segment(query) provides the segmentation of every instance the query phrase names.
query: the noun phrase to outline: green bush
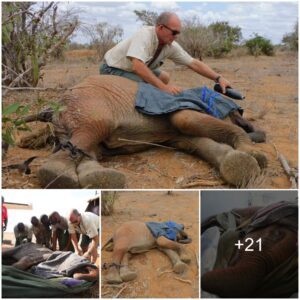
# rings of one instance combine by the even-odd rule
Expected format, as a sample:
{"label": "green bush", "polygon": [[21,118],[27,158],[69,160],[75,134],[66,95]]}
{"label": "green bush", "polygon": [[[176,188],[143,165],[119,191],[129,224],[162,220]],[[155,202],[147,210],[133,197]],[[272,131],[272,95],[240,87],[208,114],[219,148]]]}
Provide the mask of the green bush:
{"label": "green bush", "polygon": [[257,35],[255,35],[255,37],[251,39],[247,40],[245,44],[248,49],[250,54],[255,56],[264,55],[270,56],[274,55],[274,47],[271,42],[271,41],[261,36]]}

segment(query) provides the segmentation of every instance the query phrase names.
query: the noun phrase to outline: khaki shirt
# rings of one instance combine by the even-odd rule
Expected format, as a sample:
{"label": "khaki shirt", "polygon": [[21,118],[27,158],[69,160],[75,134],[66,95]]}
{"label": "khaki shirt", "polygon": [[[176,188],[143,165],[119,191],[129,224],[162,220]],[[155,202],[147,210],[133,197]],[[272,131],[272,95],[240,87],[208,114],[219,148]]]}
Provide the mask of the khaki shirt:
{"label": "khaki shirt", "polygon": [[[146,64],[151,60],[155,53],[159,43],[155,30],[155,26],[144,26],[132,36],[132,37],[122,41],[114,47],[107,52],[104,57],[105,61],[108,66],[118,68],[127,71],[132,72],[132,63],[129,57],[133,57],[141,60]],[[173,41],[172,45],[165,45],[156,60],[151,64],[150,69],[154,70],[160,66],[164,59],[168,58],[177,64],[188,65],[193,62],[193,58],[184,50],[181,47],[177,42]]]}
{"label": "khaki shirt", "polygon": [[86,235],[90,238],[93,238],[98,235],[99,225],[99,216],[93,213],[89,212],[85,212],[81,213],[81,221],[79,225],[69,223],[69,228],[68,230],[70,234],[72,234],[76,232]]}

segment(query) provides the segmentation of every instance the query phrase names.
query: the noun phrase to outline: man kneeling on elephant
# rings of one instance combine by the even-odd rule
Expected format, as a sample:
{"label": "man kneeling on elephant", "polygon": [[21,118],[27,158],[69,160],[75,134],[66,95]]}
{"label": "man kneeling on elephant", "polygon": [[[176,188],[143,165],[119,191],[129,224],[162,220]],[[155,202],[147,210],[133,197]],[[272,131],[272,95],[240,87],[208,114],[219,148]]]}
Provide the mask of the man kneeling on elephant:
{"label": "man kneeling on elephant", "polygon": [[154,248],[156,248],[165,253],[170,259],[175,273],[181,273],[186,270],[187,264],[191,260],[183,244],[192,242],[191,240],[184,231],[184,226],[171,221],[161,223],[151,222],[130,221],[123,224],[116,230],[113,236],[102,248],[103,249],[111,250],[111,248],[107,248],[108,244],[113,243],[113,253],[112,262],[109,266],[109,273],[106,279],[108,283],[120,283],[124,281],[129,281],[135,279],[138,274],[134,271],[130,270],[128,266],[130,254],[142,253]]}
{"label": "man kneeling on elephant", "polygon": [[[96,262],[98,253],[97,254],[97,249],[99,242],[99,216],[93,213],[89,212],[79,213],[77,209],[72,209],[69,218],[69,231],[71,238],[75,251],[78,255],[82,255],[93,263]],[[82,234],[80,244],[78,241],[76,233]]]}

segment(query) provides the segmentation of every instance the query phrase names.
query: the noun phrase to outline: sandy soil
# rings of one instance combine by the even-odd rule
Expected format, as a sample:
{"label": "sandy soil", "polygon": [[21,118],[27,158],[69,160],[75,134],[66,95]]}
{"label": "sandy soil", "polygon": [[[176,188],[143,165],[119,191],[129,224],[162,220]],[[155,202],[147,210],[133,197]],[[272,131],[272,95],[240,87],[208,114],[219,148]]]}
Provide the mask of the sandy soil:
{"label": "sandy soil", "polygon": [[[118,193],[118,198],[115,203],[115,212],[110,216],[102,216],[101,231],[102,245],[112,236],[115,229],[121,224],[127,221],[136,220],[145,222],[149,221],[160,222],[172,220],[185,225],[186,231],[192,239],[192,243],[186,245],[192,259],[187,271],[181,275],[171,272],[167,272],[160,275],[161,272],[171,270],[171,264],[168,258],[162,253],[155,249],[143,254],[138,254],[132,257],[130,261],[130,267],[138,272],[138,276],[135,280],[119,286],[113,287],[105,283],[105,277],[107,270],[102,270],[102,283],[101,296],[107,298],[113,298],[126,284],[126,288],[121,293],[120,297],[131,298],[198,298],[199,292],[199,280],[197,262],[199,258],[199,193],[194,191],[186,192],[176,191],[168,195],[166,191],[153,192],[147,191],[137,191],[131,192],[126,191]],[[101,256],[101,264],[107,263],[111,263],[112,252],[108,252],[103,250]],[[187,282],[180,281],[179,279],[187,280]]]}
{"label": "sandy soil", "polygon": [[[247,56],[218,59],[207,59],[205,62],[228,79],[236,89],[240,90],[247,98],[243,101],[237,101],[245,110],[244,116],[252,120],[254,125],[265,130],[267,134],[267,143],[256,145],[265,152],[269,160],[269,165],[262,179],[249,187],[277,189],[290,188],[291,184],[277,158],[277,151],[284,155],[291,167],[298,167],[298,60],[296,55],[279,52],[273,57],[257,57]],[[112,167],[127,174],[127,188],[229,188],[221,179],[217,172],[206,163],[195,157],[181,152],[159,148],[155,148],[148,151],[131,155],[125,155],[103,159],[102,164],[106,167]],[[98,63],[89,57],[87,58],[73,53],[63,62],[50,63],[46,68],[43,77],[43,81],[39,84],[49,87],[69,87],[79,82],[86,76],[98,73]],[[32,156],[40,156],[32,164],[32,175],[21,175],[16,171],[3,171],[3,188],[40,188],[35,174],[37,169],[51,152],[51,149],[33,150],[21,149],[16,146],[10,148],[3,165],[19,163]],[[199,76],[190,70],[182,67],[176,67],[171,63],[166,63],[164,69],[171,73],[171,82],[186,88],[190,88],[205,85],[212,88],[213,83]],[[5,104],[17,101],[31,105],[33,111],[38,109],[37,102],[57,101],[62,91],[48,91],[42,92],[24,91],[10,93],[4,99]],[[39,125],[32,124],[34,128]]]}

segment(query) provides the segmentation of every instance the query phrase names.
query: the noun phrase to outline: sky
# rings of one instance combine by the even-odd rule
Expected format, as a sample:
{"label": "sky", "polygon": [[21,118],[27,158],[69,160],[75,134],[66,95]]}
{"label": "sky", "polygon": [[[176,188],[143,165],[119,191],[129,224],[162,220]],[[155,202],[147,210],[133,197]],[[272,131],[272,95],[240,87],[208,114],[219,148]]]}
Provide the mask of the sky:
{"label": "sky", "polygon": [[13,232],[13,228],[18,222],[22,222],[31,226],[30,222],[31,216],[37,216],[38,218],[43,214],[48,214],[48,215],[54,211],[57,211],[64,216],[68,216],[72,208],[76,208],[80,212],[85,211],[89,200],[93,198],[96,194],[96,190],[89,189],[75,190],[27,190],[22,189],[18,190],[2,190],[2,194],[5,198],[5,202],[12,202],[17,203],[32,204],[32,210],[8,209],[8,223],[7,232]]}
{"label": "sky", "polygon": [[[165,10],[176,12],[181,19],[190,19],[194,16],[198,16],[202,24],[207,25],[213,22],[220,21],[228,21],[230,26],[239,26],[242,30],[243,39],[249,39],[256,33],[270,40],[275,44],[280,43],[284,34],[289,33],[294,31],[294,26],[298,18],[298,1],[290,1],[272,1],[262,2],[258,1],[236,2],[214,2],[210,1],[178,2],[159,1],[151,2],[139,2],[135,1],[127,2],[74,2],[70,1],[60,3],[61,9],[72,8],[80,11],[79,16],[84,25],[88,26],[101,22],[107,22],[113,25],[120,25],[124,31],[123,39],[129,37],[141,26],[141,22],[137,20],[134,10],[148,10],[160,13]],[[86,34],[82,32],[77,34],[73,41],[84,43],[89,41]]]}

